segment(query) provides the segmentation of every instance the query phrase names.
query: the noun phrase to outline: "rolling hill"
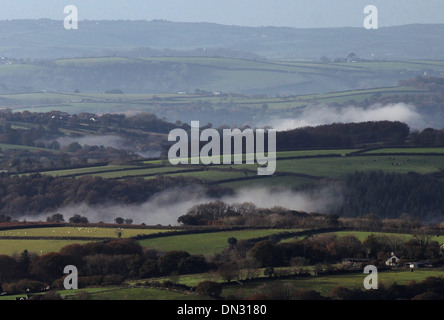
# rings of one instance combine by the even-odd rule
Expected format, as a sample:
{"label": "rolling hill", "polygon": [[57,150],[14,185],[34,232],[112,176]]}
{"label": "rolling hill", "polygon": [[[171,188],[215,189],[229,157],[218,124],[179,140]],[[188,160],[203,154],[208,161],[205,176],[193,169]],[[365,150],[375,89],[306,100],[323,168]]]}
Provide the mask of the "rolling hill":
{"label": "rolling hill", "polygon": [[[0,94],[11,94],[36,92],[95,93],[160,94],[192,93],[199,91],[248,95],[296,95],[396,86],[399,81],[426,74],[430,76],[442,76],[444,72],[444,64],[438,61],[366,61],[351,63],[342,62],[332,63],[289,61],[268,61],[215,57],[150,57],[146,58],[112,57],[61,59],[42,61],[33,61],[12,60],[7,64],[0,64]],[[11,97],[0,97],[0,104],[14,104],[16,99]]]}
{"label": "rolling hill", "polygon": [[22,20],[0,21],[0,51],[2,55],[15,58],[48,59],[70,57],[125,54],[139,56],[142,52],[146,55],[177,55],[180,50],[182,54],[205,55],[215,55],[214,49],[220,49],[219,54],[234,56],[258,55],[271,58],[291,58],[317,60],[323,56],[332,58],[341,57],[353,52],[363,58],[392,59],[440,59],[444,57],[442,37],[444,25],[410,25],[382,28],[371,31],[361,28],[301,29],[282,27],[246,27],[222,25],[211,23],[189,23],[160,20],[148,21],[79,21],[79,30],[64,30],[63,21],[41,19],[39,20]]}

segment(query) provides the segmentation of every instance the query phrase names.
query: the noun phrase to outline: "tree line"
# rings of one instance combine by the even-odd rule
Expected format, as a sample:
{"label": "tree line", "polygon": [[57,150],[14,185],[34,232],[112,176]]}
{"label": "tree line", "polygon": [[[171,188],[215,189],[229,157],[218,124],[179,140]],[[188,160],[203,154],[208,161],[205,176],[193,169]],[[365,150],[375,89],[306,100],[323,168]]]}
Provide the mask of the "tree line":
{"label": "tree line", "polygon": [[85,204],[92,206],[108,203],[131,204],[140,204],[146,202],[154,195],[166,190],[170,190],[178,192],[186,188],[193,188],[204,197],[217,197],[232,194],[232,190],[228,188],[206,184],[194,177],[175,177],[159,176],[152,179],[134,178],[119,180],[107,179],[99,177],[88,176],[76,178],[55,177],[37,174],[25,176],[10,176],[0,177],[0,213],[11,218],[19,218],[25,214],[51,213],[61,208],[78,204]]}
{"label": "tree line", "polygon": [[168,276],[173,273],[188,274],[205,272],[215,267],[202,256],[189,254],[183,251],[172,251],[162,254],[154,250],[148,250],[141,247],[136,241],[129,239],[121,239],[107,242],[93,242],[85,244],[74,244],[63,247],[59,252],[51,252],[39,256],[34,253],[25,250],[19,255],[14,256],[0,255],[0,288],[9,293],[24,293],[29,287],[35,291],[41,291],[49,287],[63,288],[64,266],[73,265],[77,267],[79,274],[79,288],[94,285],[113,285],[120,284],[127,279],[137,279],[158,276]]}
{"label": "tree line", "polygon": [[328,148],[353,148],[377,142],[382,142],[386,145],[394,145],[399,146],[404,144],[410,132],[408,125],[395,121],[369,121],[360,123],[337,123],[312,127],[305,127],[277,133],[277,147],[281,150],[287,150],[309,148],[317,148],[321,149]]}
{"label": "tree line", "polygon": [[422,175],[414,173],[403,174],[378,171],[370,172],[356,172],[346,176],[343,183],[343,200],[341,205],[331,213],[336,213],[342,216],[356,217],[368,214],[373,214],[380,218],[399,218],[405,215],[425,222],[427,221],[442,220],[444,213],[444,182],[432,175]]}

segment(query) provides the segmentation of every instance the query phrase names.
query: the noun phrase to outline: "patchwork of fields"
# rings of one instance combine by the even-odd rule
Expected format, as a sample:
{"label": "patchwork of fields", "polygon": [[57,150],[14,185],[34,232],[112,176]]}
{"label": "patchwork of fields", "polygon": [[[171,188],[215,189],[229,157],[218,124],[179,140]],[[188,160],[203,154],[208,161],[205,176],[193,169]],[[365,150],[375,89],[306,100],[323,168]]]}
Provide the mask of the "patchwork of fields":
{"label": "patchwork of fields", "polygon": [[443,169],[444,157],[444,148],[383,148],[369,151],[364,150],[356,155],[357,149],[323,150],[288,151],[277,153],[276,173],[272,176],[257,176],[257,164],[221,165],[170,165],[168,161],[152,160],[123,165],[106,165],[84,168],[48,171],[42,171],[41,174],[64,177],[80,177],[89,175],[112,179],[122,179],[132,177],[142,177],[149,180],[159,175],[170,176],[192,176],[207,182],[238,188],[251,184],[267,186],[274,185],[296,186],[311,183],[316,183],[323,179],[339,179],[347,174],[353,173],[357,171],[367,171],[380,170],[388,172],[401,173],[415,172],[421,174],[429,174],[436,173]]}
{"label": "patchwork of fields", "polygon": [[[4,230],[0,231],[0,237],[57,237],[61,239],[22,240],[14,239],[0,239],[0,254],[18,254],[25,249],[40,255],[49,252],[59,251],[63,246],[74,243],[86,243],[92,240],[63,240],[64,237],[69,237],[73,235],[87,239],[91,237],[102,237],[117,238],[115,232],[116,228],[63,226],[59,227],[33,228]],[[280,229],[265,229],[261,230],[246,230],[213,232],[200,234],[176,235],[143,240],[138,241],[144,247],[163,251],[174,250],[183,250],[193,254],[211,255],[221,252],[227,245],[227,238],[234,237],[240,240],[268,236],[279,233],[298,230]],[[171,279],[167,277],[128,281],[124,286],[115,286],[84,288],[76,291],[68,290],[59,291],[60,295],[67,299],[80,299],[86,297],[95,300],[111,299],[146,300],[174,300],[203,299],[199,296],[140,286],[144,281],[161,282]],[[333,288],[346,285],[350,289],[361,289],[365,274],[358,273],[348,273],[335,275],[282,279],[277,278],[271,281],[266,281],[267,285],[290,286],[294,289],[302,289],[315,290],[326,297]],[[420,282],[431,276],[438,277],[444,277],[444,269],[440,268],[418,270],[414,272],[400,268],[379,273],[379,286],[389,286],[395,283],[405,285],[413,281]],[[264,282],[257,280],[241,285],[234,283],[223,288],[222,297],[239,296],[252,296],[264,289]],[[176,282],[194,288],[198,283],[208,280],[221,283],[225,281],[219,273],[203,273],[202,274],[182,275],[177,277]],[[409,234],[396,234],[349,231],[334,232],[339,237],[352,235],[363,241],[370,234],[382,234],[406,240],[414,236]],[[170,230],[142,228],[135,226],[131,228],[123,228],[122,238],[145,234],[153,234]],[[0,297],[0,300],[12,300],[23,295],[9,295]],[[293,266],[284,268],[276,268],[276,272],[293,272]],[[257,272],[260,277],[264,277],[262,269]],[[313,266],[307,266],[306,269],[312,272]],[[296,241],[291,237],[284,241]]]}

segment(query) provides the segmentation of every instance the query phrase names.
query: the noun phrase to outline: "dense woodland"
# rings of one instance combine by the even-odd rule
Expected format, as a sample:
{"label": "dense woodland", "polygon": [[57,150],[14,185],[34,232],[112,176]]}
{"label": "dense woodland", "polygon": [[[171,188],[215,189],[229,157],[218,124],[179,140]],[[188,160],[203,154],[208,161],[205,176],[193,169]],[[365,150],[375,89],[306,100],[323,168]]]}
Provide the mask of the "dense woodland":
{"label": "dense woodland", "polygon": [[196,196],[218,197],[232,193],[232,190],[213,185],[207,185],[199,180],[189,177],[179,177],[175,178],[165,177],[157,177],[153,179],[134,178],[122,180],[114,180],[97,177],[67,178],[35,174],[27,176],[0,178],[0,212],[4,214],[4,219],[18,218],[25,214],[49,213],[66,206],[84,203],[91,206],[107,204],[140,204],[147,201],[154,195],[167,189],[173,191],[187,188],[194,189]]}
{"label": "dense woodland", "polygon": [[423,221],[442,221],[444,213],[444,182],[430,175],[421,175],[413,173],[405,174],[398,174],[379,171],[380,172],[358,172],[348,175],[343,183],[344,187],[343,202],[335,212],[341,215],[355,217],[364,212],[367,214],[373,214],[383,218],[396,218],[406,214]]}
{"label": "dense woodland", "polygon": [[279,150],[289,150],[309,148],[317,149],[334,148],[351,148],[360,147],[377,142],[381,142],[386,145],[403,146],[409,134],[409,128],[406,124],[399,122],[383,121],[375,122],[352,123],[341,123],[311,127],[306,127],[298,129],[281,132],[277,133],[277,146]]}
{"label": "dense woodland", "polygon": [[[291,210],[280,207],[275,207],[270,209],[258,208],[252,203],[244,203],[231,205],[218,201],[197,205],[189,209],[187,213],[179,218],[178,222],[187,225],[208,225],[216,221],[221,221],[225,224],[232,225],[271,225],[277,227],[282,227],[286,226],[299,227],[310,225],[319,227],[324,225],[332,215],[355,218],[371,214],[379,219],[387,219],[408,218],[419,220],[425,223],[441,222],[444,215],[444,182],[433,175],[422,175],[414,173],[403,174],[378,171],[370,172],[357,172],[346,175],[344,179],[331,185],[331,192],[335,192],[336,196],[342,199],[340,205],[332,206],[329,212],[330,216],[320,215],[322,219],[315,213],[308,213]],[[297,188],[298,191],[315,192],[319,190],[319,186],[307,185]],[[333,226],[330,222],[326,226]]]}

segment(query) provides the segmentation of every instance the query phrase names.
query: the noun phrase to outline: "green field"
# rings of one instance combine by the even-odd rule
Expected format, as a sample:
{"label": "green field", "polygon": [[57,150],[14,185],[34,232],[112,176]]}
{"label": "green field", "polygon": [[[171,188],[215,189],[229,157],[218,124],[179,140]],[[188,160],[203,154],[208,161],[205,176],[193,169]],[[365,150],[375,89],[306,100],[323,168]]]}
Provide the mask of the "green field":
{"label": "green field", "polygon": [[[351,274],[334,275],[299,278],[288,280],[278,280],[272,281],[280,286],[289,285],[295,289],[306,289],[318,291],[322,295],[327,296],[330,291],[337,286],[342,286],[351,289],[364,289],[363,284],[366,274],[356,273]],[[412,271],[402,268],[388,271],[378,272],[378,286],[389,286],[396,282],[398,285],[405,285],[413,280],[420,282],[430,276],[440,277],[444,277],[444,268],[423,269]],[[239,294],[243,296],[251,296],[259,293],[262,282],[243,284],[242,286],[232,286],[226,287],[223,291],[223,296]]]}
{"label": "green field", "polygon": [[[227,245],[227,239],[234,236],[239,240],[256,238],[289,231],[301,231],[296,229],[261,229],[256,230],[222,231],[198,234],[178,235],[141,240],[138,242],[144,247],[158,250],[162,252],[173,250],[182,250],[194,254],[199,254],[210,256],[223,250]],[[280,286],[289,286],[293,289],[304,289],[315,290],[326,297],[335,286],[341,286],[351,289],[361,289],[366,275],[361,273],[350,273],[338,275],[318,276],[285,279],[276,279],[265,282],[258,280],[240,285],[236,283],[224,287],[222,297],[238,296],[247,297],[261,293],[265,285],[276,284]],[[161,282],[170,281],[170,276],[159,278],[129,280],[125,285],[117,286],[83,288],[75,291],[69,290],[62,290],[58,292],[66,299],[119,300],[173,300],[204,299],[192,294],[186,294],[160,289],[140,287],[136,285],[149,281]],[[78,236],[87,238],[116,237],[115,228],[77,227],[65,226],[56,228],[52,227],[5,230],[0,231],[0,236],[21,237],[55,236],[62,237]],[[38,240],[34,239],[22,239],[0,240],[0,254],[12,255],[21,253],[24,249],[39,254],[59,251],[63,246],[73,243],[85,243],[89,241],[59,240]],[[444,268],[418,269],[413,272],[403,268],[397,268],[388,271],[378,272],[378,285],[384,287],[394,284],[405,285],[412,281],[420,282],[430,276],[444,277]],[[175,276],[174,281],[178,283],[193,287],[205,280],[220,282],[224,281],[220,274],[210,272],[208,273],[191,274]],[[414,236],[410,234],[404,234],[352,231],[341,231],[332,233],[338,236],[353,235],[362,241],[371,234],[394,236],[404,241]],[[151,234],[157,232],[168,231],[163,229],[123,228],[122,237],[130,237],[142,234]],[[276,272],[293,273],[292,267],[275,268]],[[0,300],[12,300],[23,295],[0,296]],[[257,269],[257,277],[265,277],[263,269]],[[311,272],[314,266],[307,266],[306,269]]]}
{"label": "green field", "polygon": [[252,238],[267,236],[287,231],[296,231],[298,230],[276,229],[267,229],[265,230],[253,230],[231,231],[205,233],[186,235],[178,235],[166,237],[142,240],[138,242],[143,246],[161,251],[180,250],[186,251],[191,254],[210,255],[221,251],[228,246],[227,239],[234,236],[237,240],[251,239]]}
{"label": "green field", "polygon": [[[338,103],[342,104],[352,101],[361,102],[375,95],[413,94],[422,92],[416,89],[405,87],[391,87],[376,89],[343,91],[323,94],[299,95],[282,98],[269,97],[260,98],[232,97],[227,102],[226,98],[199,96],[192,94],[179,95],[175,94],[161,94],[157,95],[151,94],[100,94],[52,93],[44,92],[10,95],[6,94],[0,95],[0,107],[9,107],[16,111],[49,112],[55,109],[70,113],[90,112],[97,113],[134,111],[155,112],[156,105],[160,104],[166,108],[174,108],[178,110],[190,103],[207,102],[213,104],[214,108],[226,108],[230,105],[235,104],[239,107],[248,107],[260,109],[265,103],[270,110],[282,111],[289,109],[297,109],[308,104],[321,103]],[[243,77],[257,79],[254,83],[246,81],[251,86],[266,85],[267,75],[246,74],[243,70]],[[213,86],[230,86],[234,90],[232,78],[227,76],[227,80],[220,80],[213,82]],[[303,82],[292,74],[287,74],[288,80],[280,79],[275,80],[280,86],[290,81]],[[8,106],[1,101],[8,101]],[[259,82],[262,78],[264,83]],[[282,78],[281,73],[277,75]]]}
{"label": "green field", "polygon": [[[195,300],[197,299],[201,300],[202,298],[195,295],[189,295],[165,290],[149,288],[136,288],[124,286],[111,286],[107,287],[101,287],[87,288],[76,290],[61,290],[57,292],[65,299],[70,300],[84,299],[95,300]],[[17,297],[24,297],[23,293],[18,295],[9,295],[0,297],[0,301],[16,300]]]}
{"label": "green field", "polygon": [[[382,170],[382,171],[402,173],[414,172],[425,174],[439,171],[444,165],[444,156],[428,156],[400,155],[398,156],[359,156],[305,159],[278,160],[276,167],[277,172],[284,172],[298,174],[306,174],[319,177],[324,177],[337,178],[356,171],[377,171]],[[236,168],[249,169],[254,170],[257,165],[251,165],[244,164],[236,166]]]}
{"label": "green field", "polygon": [[92,241],[90,240],[47,240],[49,239],[42,240],[34,239],[30,240],[22,239],[0,239],[0,254],[8,255],[19,254],[26,250],[33,253],[40,255],[50,252],[57,252],[63,247],[74,243],[83,244]]}
{"label": "green field", "polygon": [[436,154],[444,154],[444,148],[440,148],[439,147],[435,148],[387,148],[377,149],[369,151],[364,152],[364,154],[369,154],[388,153],[392,153],[390,154],[397,153],[404,153],[415,154],[419,153]]}
{"label": "green field", "polygon": [[3,150],[12,150],[16,149],[20,150],[39,151],[53,152],[57,152],[57,150],[53,150],[49,149],[41,148],[34,147],[21,145],[7,144],[1,143],[0,145],[0,149]]}
{"label": "green field", "polygon": [[[325,103],[347,103],[351,101],[361,102],[375,95],[382,96],[412,94],[424,92],[420,89],[393,85],[399,78],[384,82],[384,74],[391,77],[400,72],[415,75],[422,74],[421,70],[434,68],[436,72],[444,72],[442,61],[388,61],[349,63],[325,63],[294,61],[266,61],[213,57],[156,57],[146,58],[102,57],[95,58],[61,59],[55,61],[52,67],[31,64],[0,65],[0,78],[15,75],[26,79],[39,72],[47,78],[55,66],[59,69],[77,67],[85,70],[92,69],[95,73],[96,68],[111,68],[128,64],[132,66],[160,63],[167,65],[183,64],[188,68],[200,73],[200,78],[190,80],[196,86],[185,94],[176,94],[179,89],[166,92],[160,90],[158,94],[142,91],[120,94],[106,94],[99,90],[88,92],[74,93],[74,89],[54,92],[39,90],[24,93],[0,94],[0,108],[10,108],[16,111],[48,112],[58,110],[70,113],[90,112],[95,113],[136,111],[157,112],[159,103],[165,109],[177,110],[191,103],[211,103],[215,109],[224,109],[233,104],[237,108],[248,107],[260,109],[265,103],[269,109],[280,111],[295,109],[308,104]],[[301,86],[308,86],[305,91],[279,98],[274,95],[258,97],[253,94],[227,96],[207,95],[199,95],[192,92],[197,88],[210,92],[264,92],[278,88],[297,88]],[[365,89],[350,89],[353,78],[358,83],[364,77],[378,78],[388,86]],[[316,88],[313,83],[320,84]],[[189,85],[185,83],[180,87]]]}
{"label": "green field", "polygon": [[[106,178],[123,179],[127,177],[143,177],[150,179],[160,175],[175,177],[180,176],[193,177],[216,184],[222,184],[236,189],[253,185],[258,186],[279,186],[296,187],[316,183],[325,178],[340,179],[346,175],[359,171],[381,171],[405,174],[411,172],[415,172],[419,174],[428,174],[438,172],[444,168],[444,148],[398,148],[394,149],[380,149],[357,155],[347,155],[359,149],[319,150],[306,150],[277,152],[276,171],[273,176],[257,176],[257,164],[244,164],[196,165],[174,165],[158,160],[144,161],[143,166],[139,163],[132,165],[113,165],[41,172],[42,174],[56,176],[74,176],[78,177],[88,175]],[[324,155],[332,155],[332,157],[321,157]]]}
{"label": "green field", "polygon": [[121,238],[127,238],[139,235],[145,235],[171,231],[168,229],[146,229],[142,228],[138,229],[134,228],[126,228],[125,226],[113,228],[87,227],[75,227],[66,226],[62,227],[34,228],[5,230],[0,230],[0,237],[4,236],[15,237],[76,237],[95,238],[93,237],[102,238],[117,238],[117,230],[121,231]]}
{"label": "green field", "polygon": [[[25,249],[40,255],[49,252],[57,252],[64,246],[75,243],[85,243],[94,241],[94,238],[102,239],[105,238],[118,238],[118,227],[114,228],[84,227],[50,227],[46,228],[33,228],[6,230],[0,230],[0,254],[10,255],[23,252]],[[167,229],[135,229],[123,227],[119,229],[122,238],[134,237],[138,235],[145,235],[163,232],[172,231]],[[70,241],[69,237],[85,238],[85,240],[78,239]],[[1,239],[1,237],[17,237],[17,239]],[[42,239],[36,239],[34,238],[27,240],[26,237],[42,237]],[[43,239],[46,237],[51,237],[55,239]]]}
{"label": "green field", "polygon": [[[86,298],[96,300],[194,300],[196,299],[201,300],[206,298],[200,296],[184,294],[160,289],[126,286],[110,286],[112,287],[92,288],[87,288],[76,290],[64,290],[58,291],[61,296],[67,299]],[[276,284],[280,286],[288,285],[293,289],[305,289],[318,291],[322,296],[328,296],[329,292],[335,287],[340,286],[352,289],[363,289],[363,282],[367,274],[354,273],[353,274],[335,275],[267,281],[266,284]],[[396,283],[400,285],[406,285],[411,281],[420,282],[431,276],[438,277],[444,277],[444,269],[440,268],[415,270],[415,272],[400,268],[389,271],[380,272],[378,275],[378,287],[386,287]],[[223,287],[222,297],[233,296],[240,296],[247,297],[262,293],[264,282],[256,281],[254,282],[241,285],[233,283],[232,285]],[[194,286],[201,281],[209,279],[215,281],[217,277],[206,274],[199,275],[179,276],[179,283],[187,284],[189,286]],[[0,300],[15,300],[16,297],[22,297],[23,295],[0,296]]]}

